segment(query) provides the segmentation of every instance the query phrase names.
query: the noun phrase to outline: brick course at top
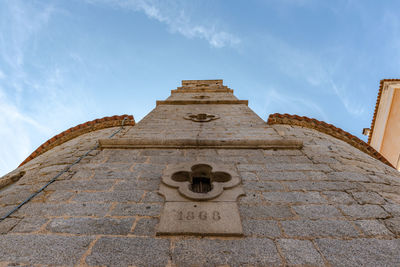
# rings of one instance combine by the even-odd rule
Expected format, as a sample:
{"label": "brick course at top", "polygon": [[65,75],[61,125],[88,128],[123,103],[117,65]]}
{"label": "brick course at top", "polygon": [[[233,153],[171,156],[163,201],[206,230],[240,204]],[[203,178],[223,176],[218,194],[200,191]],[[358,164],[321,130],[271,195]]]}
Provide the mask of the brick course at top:
{"label": "brick course at top", "polygon": [[19,166],[19,167],[47,151],[72,139],[77,137],[83,134],[98,130],[122,125],[122,121],[126,118],[124,125],[131,126],[135,125],[135,121],[132,115],[117,115],[109,117],[105,117],[86,122],[70,128],[51,138],[41,145],[24,160]]}
{"label": "brick course at top", "polygon": [[372,147],[357,137],[343,130],[325,122],[303,116],[284,114],[275,113],[270,115],[268,119],[267,123],[271,125],[276,124],[281,124],[294,125],[308,128],[316,130],[334,137],[339,139],[353,146],[375,158],[390,166],[394,168],[392,164],[377,151]]}

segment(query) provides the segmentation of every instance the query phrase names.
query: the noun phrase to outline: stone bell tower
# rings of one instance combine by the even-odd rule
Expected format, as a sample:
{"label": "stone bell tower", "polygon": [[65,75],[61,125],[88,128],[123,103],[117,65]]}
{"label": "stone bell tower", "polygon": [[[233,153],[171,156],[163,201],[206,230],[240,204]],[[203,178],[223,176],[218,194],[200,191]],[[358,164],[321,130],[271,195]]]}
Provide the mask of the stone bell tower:
{"label": "stone bell tower", "polygon": [[182,82],[182,87],[171,91],[171,96],[163,101],[157,101],[157,107],[139,123],[122,137],[117,139],[103,139],[99,140],[102,149],[184,149],[185,158],[171,158],[163,171],[160,186],[158,193],[165,197],[165,203],[157,230],[157,235],[201,235],[242,236],[243,232],[237,201],[238,197],[245,195],[242,185],[241,179],[234,161],[214,153],[217,149],[222,150],[227,154],[236,149],[296,149],[301,148],[301,141],[291,138],[282,138],[247,106],[248,102],[243,100],[238,100],[233,94],[233,90],[223,85],[222,80],[191,80]]}
{"label": "stone bell tower", "polygon": [[33,265],[132,266],[284,266],[289,265],[326,266],[396,266],[400,264],[400,175],[383,156],[358,138],[332,125],[314,119],[286,114],[271,114],[266,122],[250,109],[246,100],[238,100],[230,89],[219,80],[186,80],[165,100],[156,101],[156,107],[138,123],[129,115],[108,117],[81,124],[51,138],[30,155],[18,168],[0,179],[0,266]]}

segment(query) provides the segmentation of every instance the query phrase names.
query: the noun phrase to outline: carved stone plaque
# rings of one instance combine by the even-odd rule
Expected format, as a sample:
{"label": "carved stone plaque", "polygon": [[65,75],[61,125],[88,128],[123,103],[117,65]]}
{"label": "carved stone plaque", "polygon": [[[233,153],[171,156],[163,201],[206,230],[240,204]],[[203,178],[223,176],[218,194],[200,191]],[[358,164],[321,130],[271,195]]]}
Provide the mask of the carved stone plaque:
{"label": "carved stone plaque", "polygon": [[245,194],[241,185],[241,180],[233,165],[217,164],[208,162],[206,163],[185,163],[168,167],[164,170],[159,193],[165,197],[165,203],[157,230],[157,235],[212,235],[239,236],[243,234],[242,225],[236,200],[240,196]]}
{"label": "carved stone plaque", "polygon": [[178,235],[178,234],[215,235],[242,235],[243,232],[238,210],[237,204],[233,202],[167,202],[164,207],[161,217],[161,221],[157,230],[157,234]]}

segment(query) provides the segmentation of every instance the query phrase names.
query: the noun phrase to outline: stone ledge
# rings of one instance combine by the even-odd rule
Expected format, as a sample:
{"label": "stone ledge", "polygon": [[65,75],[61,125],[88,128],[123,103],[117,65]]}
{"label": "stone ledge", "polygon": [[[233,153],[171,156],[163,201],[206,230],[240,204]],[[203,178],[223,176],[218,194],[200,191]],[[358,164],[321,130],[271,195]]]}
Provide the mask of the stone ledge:
{"label": "stone ledge", "polygon": [[233,90],[226,87],[215,89],[205,88],[187,89],[183,89],[183,87],[178,87],[178,89],[172,90],[171,89],[171,94],[178,93],[196,93],[203,92],[220,93],[233,93]]}
{"label": "stone ledge", "polygon": [[157,106],[162,105],[183,105],[202,104],[243,104],[248,105],[248,100],[167,100],[161,101],[163,100],[157,100],[156,103]]}
{"label": "stone ledge", "polygon": [[143,148],[171,148],[188,149],[192,148],[207,149],[213,148],[220,149],[301,149],[304,143],[300,140],[294,139],[276,139],[264,140],[260,139],[250,140],[240,140],[196,139],[159,139],[147,138],[135,139],[122,138],[118,139],[99,139],[100,149],[120,149]]}

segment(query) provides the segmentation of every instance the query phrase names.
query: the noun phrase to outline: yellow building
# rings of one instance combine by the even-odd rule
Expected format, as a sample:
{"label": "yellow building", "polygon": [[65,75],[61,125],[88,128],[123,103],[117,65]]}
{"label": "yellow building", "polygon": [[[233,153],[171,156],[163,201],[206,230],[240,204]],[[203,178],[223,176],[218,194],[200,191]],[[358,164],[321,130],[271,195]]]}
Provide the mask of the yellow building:
{"label": "yellow building", "polygon": [[395,167],[400,171],[400,79],[386,79],[381,81],[378,95],[374,114],[370,130],[364,129],[370,132],[363,132],[369,135],[368,143],[379,152]]}

